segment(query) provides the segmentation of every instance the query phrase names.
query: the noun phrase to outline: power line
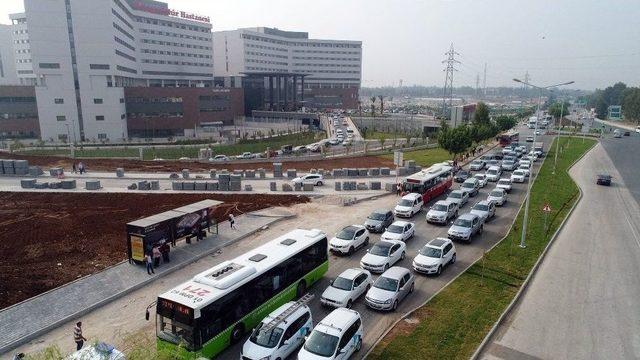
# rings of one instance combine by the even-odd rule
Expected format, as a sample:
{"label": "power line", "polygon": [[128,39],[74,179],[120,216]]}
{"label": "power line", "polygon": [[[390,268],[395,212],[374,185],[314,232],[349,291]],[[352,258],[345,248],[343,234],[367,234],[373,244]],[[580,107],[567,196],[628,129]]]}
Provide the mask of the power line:
{"label": "power line", "polygon": [[445,78],[445,82],[443,92],[443,103],[442,112],[445,117],[447,113],[447,93],[448,91],[449,103],[449,109],[452,105],[453,91],[453,73],[458,70],[455,68],[455,64],[460,64],[460,62],[455,59],[455,55],[460,55],[459,53],[455,52],[454,47],[452,42],[449,51],[445,53],[446,59],[441,62],[447,65],[443,71],[447,72],[446,73]]}

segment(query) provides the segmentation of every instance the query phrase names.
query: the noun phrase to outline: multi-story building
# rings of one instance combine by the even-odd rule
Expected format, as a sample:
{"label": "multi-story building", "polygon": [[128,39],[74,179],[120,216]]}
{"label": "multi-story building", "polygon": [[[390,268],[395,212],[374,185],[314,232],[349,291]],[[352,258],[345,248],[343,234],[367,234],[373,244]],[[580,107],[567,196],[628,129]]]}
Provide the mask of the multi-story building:
{"label": "multi-story building", "polygon": [[[159,133],[180,136],[199,126],[199,116],[184,117],[185,111],[153,112],[128,111],[127,104],[136,102],[126,100],[127,88],[145,87],[144,95],[153,101],[169,98],[184,104],[196,104],[161,88],[199,87],[198,95],[206,96],[207,89],[214,93],[211,23],[207,17],[170,9],[167,3],[149,0],[24,0],[25,13],[11,15],[17,74],[20,83],[35,86],[41,138],[46,141],[73,140],[121,141],[129,137],[129,132],[140,134],[140,129],[132,129],[126,115],[134,112],[137,119],[145,117],[145,128],[157,128]],[[234,121],[228,112],[221,110],[206,120]],[[196,96],[187,91],[186,96]],[[231,105],[217,107],[226,109]]]}
{"label": "multi-story building", "polygon": [[0,25],[0,85],[15,85],[19,84],[17,76],[16,65],[16,59],[13,41],[13,27],[10,25]]}
{"label": "multi-story building", "polygon": [[304,103],[307,107],[318,108],[356,108],[361,81],[362,41],[330,40],[310,39],[308,33],[287,31],[264,27],[213,32],[214,56],[214,74],[221,77],[246,75],[254,73],[265,74],[271,73],[304,75]]}

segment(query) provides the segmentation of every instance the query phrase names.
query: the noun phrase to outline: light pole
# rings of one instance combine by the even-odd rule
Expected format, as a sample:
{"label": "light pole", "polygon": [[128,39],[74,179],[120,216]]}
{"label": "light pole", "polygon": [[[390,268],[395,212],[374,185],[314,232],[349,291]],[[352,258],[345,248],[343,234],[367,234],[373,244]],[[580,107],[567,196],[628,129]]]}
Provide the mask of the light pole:
{"label": "light pole", "polygon": [[[528,178],[525,205],[525,210],[522,229],[521,240],[519,247],[524,248],[526,247],[525,242],[527,225],[528,221],[528,215],[530,200],[531,184],[532,173]],[[539,86],[533,85],[525,81],[520,80],[514,78],[513,81],[536,88],[540,90],[539,100],[537,106],[536,115],[537,117],[540,109],[540,104],[542,97],[542,92],[550,88],[572,84],[575,82],[573,81],[567,82],[559,84],[541,87]],[[533,138],[534,147],[536,142],[536,134],[538,130],[538,121],[536,121]]]}
{"label": "light pole", "polygon": [[[557,160],[559,147],[559,128],[556,132],[556,147],[554,157],[554,165],[552,175],[555,175],[556,168],[557,164]],[[561,126],[562,121],[564,106],[564,102],[565,101],[561,100],[561,111],[559,121]]]}

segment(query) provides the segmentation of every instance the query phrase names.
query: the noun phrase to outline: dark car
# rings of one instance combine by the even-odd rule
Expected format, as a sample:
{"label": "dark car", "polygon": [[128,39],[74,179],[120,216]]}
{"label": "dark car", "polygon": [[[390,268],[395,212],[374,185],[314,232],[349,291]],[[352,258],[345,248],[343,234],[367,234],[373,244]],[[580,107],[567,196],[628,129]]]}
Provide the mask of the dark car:
{"label": "dark car", "polygon": [[380,209],[372,212],[367,218],[364,223],[364,227],[371,232],[384,232],[388,226],[392,224],[394,220],[394,216],[391,210],[384,209]]}
{"label": "dark car", "polygon": [[611,182],[612,176],[607,174],[601,174],[597,176],[597,184],[599,185],[610,186],[611,184]]}
{"label": "dark car", "polygon": [[454,181],[460,183],[464,182],[466,180],[472,176],[471,173],[465,170],[460,170],[455,174],[454,179]]}

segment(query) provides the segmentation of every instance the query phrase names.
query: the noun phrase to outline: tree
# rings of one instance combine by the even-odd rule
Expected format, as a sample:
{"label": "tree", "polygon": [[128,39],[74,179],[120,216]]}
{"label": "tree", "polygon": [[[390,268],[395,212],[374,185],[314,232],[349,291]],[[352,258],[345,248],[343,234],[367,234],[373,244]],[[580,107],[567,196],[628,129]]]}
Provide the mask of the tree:
{"label": "tree", "polygon": [[384,107],[384,96],[382,95],[378,95],[378,97],[380,101],[380,114],[383,115]]}
{"label": "tree", "polygon": [[562,102],[556,102],[551,105],[548,110],[549,114],[553,116],[558,119],[560,119],[562,115],[563,116],[569,115],[568,114],[568,110],[570,106],[570,103],[566,101]]}
{"label": "tree", "polygon": [[[508,130],[512,128],[517,124],[517,120],[514,118],[515,117],[502,115],[495,118],[496,125],[498,131],[503,131]],[[485,138],[491,137],[491,135],[487,137]]]}
{"label": "tree", "polygon": [[378,140],[380,144],[382,150],[384,150],[384,146],[386,139],[386,135],[384,133],[380,133]]}
{"label": "tree", "polygon": [[629,120],[633,120],[640,123],[640,88],[635,87],[633,88],[627,88],[624,93],[622,104],[622,108],[624,116]]}
{"label": "tree", "polygon": [[489,109],[487,105],[483,102],[478,102],[474,116],[473,123],[477,125],[484,124],[489,124],[490,122]]}
{"label": "tree", "polygon": [[374,116],[375,114],[375,106],[376,96],[373,96],[370,98],[371,102],[371,116]]}
{"label": "tree", "polygon": [[467,127],[461,126],[451,129],[446,126],[441,128],[438,134],[438,143],[440,147],[446,150],[455,157],[460,154],[464,153],[472,144],[472,140],[469,134]]}

